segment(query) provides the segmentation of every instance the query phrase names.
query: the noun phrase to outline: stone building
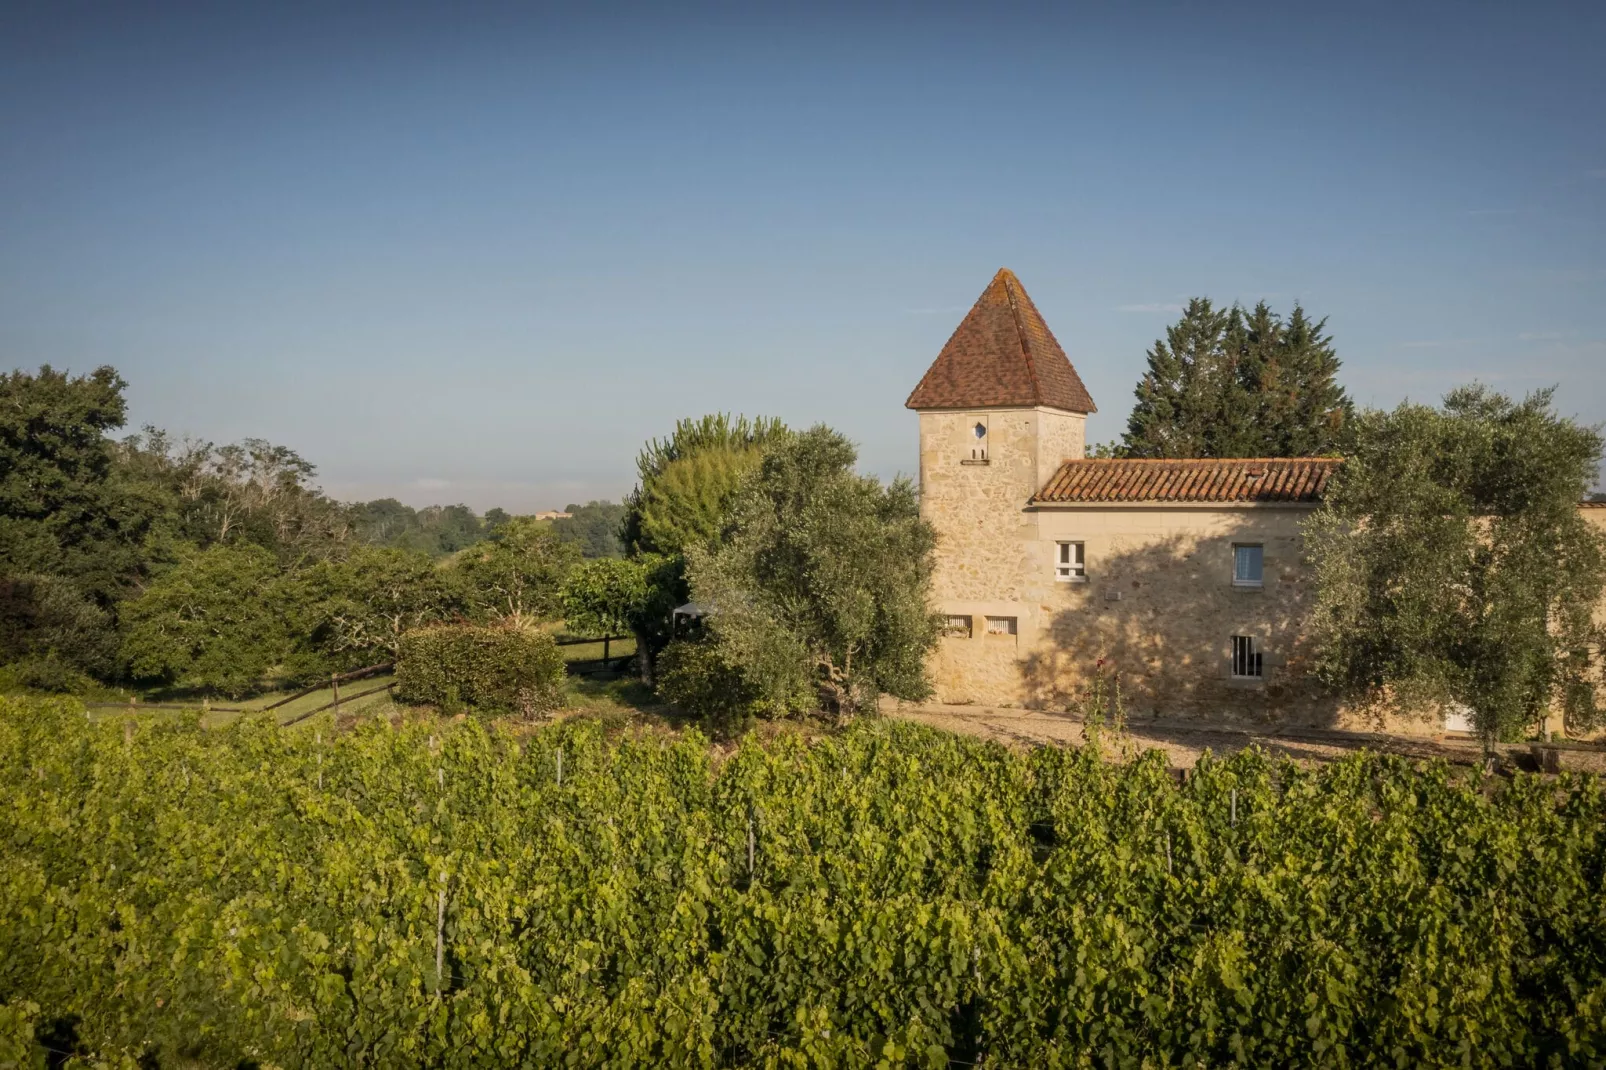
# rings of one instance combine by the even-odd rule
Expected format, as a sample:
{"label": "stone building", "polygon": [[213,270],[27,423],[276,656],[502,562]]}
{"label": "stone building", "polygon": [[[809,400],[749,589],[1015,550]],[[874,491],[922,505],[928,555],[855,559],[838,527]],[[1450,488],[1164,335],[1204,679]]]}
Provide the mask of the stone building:
{"label": "stone building", "polygon": [[[1094,671],[1117,672],[1130,713],[1218,717],[1333,725],[1359,720],[1323,692],[1305,670],[1311,653],[1304,626],[1314,584],[1301,552],[1301,528],[1339,462],[1331,459],[1113,460],[1085,458],[1085,420],[1095,405],[1071,363],[1013,273],[1000,269],[905,403],[919,416],[921,510],[940,535],[933,595],[949,623],[932,665],[938,702],[1063,709],[1074,702]],[[1413,726],[1392,716],[1393,728]]]}

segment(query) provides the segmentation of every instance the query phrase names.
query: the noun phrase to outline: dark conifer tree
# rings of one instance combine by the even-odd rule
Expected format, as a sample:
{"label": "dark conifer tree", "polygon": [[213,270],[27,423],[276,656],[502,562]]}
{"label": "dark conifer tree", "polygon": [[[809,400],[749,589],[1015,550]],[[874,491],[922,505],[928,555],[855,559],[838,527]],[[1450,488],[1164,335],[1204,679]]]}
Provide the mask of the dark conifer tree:
{"label": "dark conifer tree", "polygon": [[1239,306],[1216,310],[1207,298],[1190,299],[1180,319],[1148,353],[1148,369],[1135,390],[1137,399],[1119,453],[1128,457],[1312,456],[1332,452],[1351,404],[1335,377],[1339,362],[1323,321],[1312,322],[1297,303],[1287,321],[1276,315],[1263,301],[1247,312]]}
{"label": "dark conifer tree", "polygon": [[1157,340],[1148,354],[1148,369],[1136,389],[1137,402],[1130,417],[1121,452],[1129,457],[1195,457],[1208,455],[1208,429],[1223,415],[1212,406],[1226,396],[1225,381],[1229,378],[1223,361],[1231,310],[1216,310],[1207,298],[1191,299],[1178,322],[1167,329],[1166,339]]}

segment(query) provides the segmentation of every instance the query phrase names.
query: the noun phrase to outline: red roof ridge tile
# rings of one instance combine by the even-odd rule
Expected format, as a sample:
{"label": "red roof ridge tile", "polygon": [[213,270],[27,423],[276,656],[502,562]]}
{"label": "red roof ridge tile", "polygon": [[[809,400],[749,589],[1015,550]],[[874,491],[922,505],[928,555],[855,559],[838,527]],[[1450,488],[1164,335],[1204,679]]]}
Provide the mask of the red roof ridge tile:
{"label": "red roof ridge tile", "polygon": [[1018,279],[1007,267],[1001,267],[995,275],[995,280],[1002,282],[1010,305],[1011,313],[1015,321],[1017,336],[1026,370],[1031,380],[1034,395],[1042,397],[1042,392],[1029,344],[1027,340],[1027,328],[1022,319],[1016,292],[1021,287]]}

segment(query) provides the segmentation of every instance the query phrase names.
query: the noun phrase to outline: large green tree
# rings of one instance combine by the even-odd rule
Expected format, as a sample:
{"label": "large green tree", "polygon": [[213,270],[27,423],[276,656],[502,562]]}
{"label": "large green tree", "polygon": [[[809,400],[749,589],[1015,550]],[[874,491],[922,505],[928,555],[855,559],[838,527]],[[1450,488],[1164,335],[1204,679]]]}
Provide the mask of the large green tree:
{"label": "large green tree", "polygon": [[506,620],[515,624],[556,617],[560,611],[562,586],[571,568],[581,559],[577,547],[559,538],[549,522],[517,517],[502,527],[496,540],[478,543],[459,553],[453,566],[462,579],[472,615],[482,620]]}
{"label": "large green tree", "polygon": [[141,573],[143,545],[164,512],[165,502],[149,500],[141,488],[120,477],[108,432],[121,426],[125,420],[124,382],[114,369],[104,366],[85,376],[75,376],[44,366],[36,373],[16,371],[0,376],[0,575],[59,575],[104,606],[125,595]]}
{"label": "large green tree", "polygon": [[118,661],[118,636],[110,613],[88,597],[69,580],[56,576],[27,574],[0,578],[0,664],[38,660],[60,662],[103,679],[114,676]]}
{"label": "large green tree", "polygon": [[727,664],[739,669],[771,707],[791,706],[806,697],[843,716],[871,708],[881,692],[912,700],[930,694],[923,661],[937,639],[939,624],[928,603],[936,534],[919,516],[915,487],[902,478],[887,486],[853,471],[857,453],[845,437],[822,426],[773,444],[737,499],[719,542],[689,552],[688,572],[695,600],[709,609],[708,626]]}
{"label": "large green tree", "polygon": [[205,550],[185,550],[178,564],[150,583],[140,596],[123,605],[124,653],[136,678],[188,689],[216,690],[235,696],[247,693],[294,656],[304,612],[293,603],[292,591],[282,580],[281,570],[272,552],[255,545],[231,546],[220,544]]}
{"label": "large green tree", "polygon": [[[291,448],[254,438],[221,446],[201,440],[175,440],[165,432],[147,426],[142,435],[130,436],[117,445],[117,468],[124,480],[161,504],[163,541],[189,543],[204,548],[217,544],[255,544],[273,552],[288,569],[340,555],[353,532],[352,509],[328,498],[313,482],[317,468]],[[158,569],[171,560],[169,548],[160,542],[147,546],[148,567]]]}
{"label": "large green tree", "polygon": [[469,610],[469,593],[458,571],[444,568],[422,552],[359,544],[340,560],[321,563],[297,581],[303,592],[298,599],[312,617],[306,630],[308,640],[328,657],[331,666],[344,669],[397,657],[402,636],[409,630],[459,617]]}
{"label": "large green tree", "polygon": [[1298,303],[1285,320],[1262,301],[1249,311],[1237,305],[1218,309],[1208,299],[1196,298],[1188,302],[1179,321],[1147,352],[1148,366],[1135,391],[1136,402],[1118,453],[1132,457],[1312,456],[1334,452],[1351,404],[1336,378],[1339,362],[1323,321],[1312,321]]}
{"label": "large green tree", "polygon": [[[723,413],[678,421],[672,434],[665,439],[649,441],[638,457],[638,487],[626,498],[622,534],[629,552],[679,554],[689,545],[707,538],[716,528],[742,474],[755,463],[760,450],[788,434],[779,419],[735,417]],[[690,458],[711,454],[718,457],[693,465]]]}
{"label": "large green tree", "polygon": [[743,478],[757,467],[763,452],[757,447],[735,448],[715,446],[672,461],[641,493],[637,513],[641,544],[654,547],[661,553],[680,554],[717,536]]}
{"label": "large green tree", "polygon": [[1486,742],[1522,735],[1558,706],[1571,730],[1598,724],[1599,709],[1591,679],[1603,636],[1593,618],[1606,582],[1606,539],[1579,515],[1578,504],[1596,476],[1602,453],[1601,433],[1555,414],[1548,389],[1517,403],[1480,385],[1451,392],[1441,409],[1406,403],[1390,412],[1364,412],[1354,422],[1343,465],[1305,531],[1319,586],[1313,624],[1320,644],[1319,673],[1353,696],[1389,693],[1408,703],[1432,700],[1470,707],[1475,726]]}

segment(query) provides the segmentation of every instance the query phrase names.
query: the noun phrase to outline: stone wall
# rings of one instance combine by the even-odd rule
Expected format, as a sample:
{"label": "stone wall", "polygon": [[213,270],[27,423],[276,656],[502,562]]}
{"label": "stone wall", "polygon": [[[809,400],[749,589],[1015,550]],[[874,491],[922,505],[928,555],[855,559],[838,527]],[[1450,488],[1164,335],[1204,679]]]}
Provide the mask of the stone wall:
{"label": "stone wall", "polygon": [[[1433,732],[1442,727],[1442,712],[1344,708],[1309,676],[1313,648],[1305,627],[1314,596],[1314,579],[1304,559],[1300,526],[1315,506],[1118,504],[1027,506],[1062,461],[1082,456],[1085,418],[1044,408],[921,412],[921,511],[939,534],[933,600],[940,613],[969,620],[969,637],[942,637],[931,664],[938,702],[1060,709],[1076,707],[1093,673],[1115,674],[1131,715]],[[1233,584],[1234,547],[1239,542],[1263,547],[1263,579],[1260,588]],[[1234,635],[1253,637],[1263,660],[1260,680],[1233,677],[1231,653]],[[1060,541],[1083,542],[1086,582],[1060,582],[1055,573]],[[987,463],[975,456],[977,422],[986,426]],[[1589,521],[1606,529],[1606,507],[1585,510]]]}
{"label": "stone wall", "polygon": [[[941,701],[1056,708],[1074,707],[1094,671],[1114,672],[1121,683],[1129,712],[1139,715],[1336,724],[1347,719],[1306,675],[1310,652],[1303,625],[1312,594],[1308,567],[1302,562],[1299,526],[1309,507],[1102,505],[1040,508],[1026,512],[1036,530],[1019,554],[1023,569],[1005,598],[950,598],[939,600],[943,613],[975,616],[971,639],[943,638],[932,669]],[[1259,544],[1263,554],[1263,580],[1259,588],[1233,585],[1235,543]],[[1232,674],[1231,636],[1251,636],[1262,657],[1260,680],[1235,679]],[[1082,542],[1086,580],[1061,582],[1055,571],[1059,541]],[[987,635],[985,616],[1015,616],[1015,636]]]}
{"label": "stone wall", "polygon": [[[1041,408],[920,412],[921,512],[937,530],[940,545],[933,593],[939,606],[956,600],[1008,602],[1019,600],[1036,542],[1036,521],[1024,505],[1066,457],[1080,456],[1085,417]],[[986,427],[986,459],[977,458],[976,424]]]}

